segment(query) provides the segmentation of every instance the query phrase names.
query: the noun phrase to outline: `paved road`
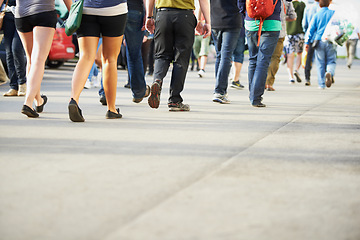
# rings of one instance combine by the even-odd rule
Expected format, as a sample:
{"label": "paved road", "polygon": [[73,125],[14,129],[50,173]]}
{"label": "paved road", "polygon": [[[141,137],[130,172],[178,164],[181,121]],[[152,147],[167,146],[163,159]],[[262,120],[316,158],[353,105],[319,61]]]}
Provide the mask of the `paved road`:
{"label": "paved road", "polygon": [[[19,112],[24,98],[0,98],[0,240],[7,240],[232,240],[247,239],[268,240],[302,240],[306,239],[327,240],[360,240],[360,62],[356,61],[351,70],[346,69],[344,60],[339,60],[335,85],[329,89],[319,90],[314,79],[312,86],[306,87],[302,84],[288,85],[285,66],[281,66],[275,86],[276,92],[265,92],[264,101],[269,107],[261,109],[251,107],[248,100],[248,90],[229,90],[230,105],[221,105],[212,102],[214,63],[208,65],[206,78],[197,78],[196,72],[189,72],[183,97],[191,107],[191,112],[174,113],[167,110],[166,101],[168,96],[169,76],[165,79],[160,108],[155,110],[149,108],[146,101],[139,104],[132,104],[130,90],[123,88],[127,72],[119,70],[118,104],[124,117],[119,120],[105,120],[106,108],[100,105],[96,89],[83,90],[80,104],[87,122],[75,124],[68,119],[67,109],[73,65],[68,64],[58,70],[46,70],[42,90],[50,99],[39,119],[28,119]],[[246,86],[247,62],[245,62],[241,81]],[[7,91],[8,86],[0,86],[0,93]]]}

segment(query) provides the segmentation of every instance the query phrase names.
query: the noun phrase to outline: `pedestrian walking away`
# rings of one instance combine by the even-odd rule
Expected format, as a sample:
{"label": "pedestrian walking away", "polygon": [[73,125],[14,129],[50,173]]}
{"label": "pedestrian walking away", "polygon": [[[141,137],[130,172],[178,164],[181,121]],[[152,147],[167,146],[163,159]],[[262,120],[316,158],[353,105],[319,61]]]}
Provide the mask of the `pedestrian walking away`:
{"label": "pedestrian walking away", "polygon": [[[55,4],[54,0],[16,0],[15,17],[15,24],[26,53],[27,65],[27,87],[25,99],[21,112],[31,118],[37,118],[43,110],[44,106],[47,102],[47,97],[40,94],[41,83],[44,75],[45,63],[49,53],[55,31],[57,20],[57,15],[55,9]],[[63,0],[69,11],[71,4],[71,0]],[[36,111],[33,107],[34,100],[36,100]],[[4,1],[0,0],[0,4]],[[35,8],[32,6],[38,6]]]}
{"label": "pedestrian walking away", "polygon": [[80,53],[80,58],[75,68],[72,79],[71,99],[68,106],[70,120],[74,122],[84,122],[85,119],[79,106],[79,99],[89,73],[95,60],[99,38],[102,37],[102,71],[104,92],[108,111],[105,116],[108,119],[118,119],[122,117],[120,109],[115,107],[117,82],[117,61],[121,46],[126,23],[127,13],[127,4],[126,0],[116,0],[110,1],[100,0],[95,2],[90,0],[84,0],[84,6],[81,24],[77,31]]}
{"label": "pedestrian walking away", "polygon": [[157,10],[156,21],[156,29],[155,26],[155,21],[152,14],[155,0],[148,0],[146,8],[147,15],[146,24],[146,28],[150,33],[154,33],[155,49],[154,81],[151,87],[150,95],[148,99],[148,103],[151,108],[158,108],[160,103],[160,97],[163,81],[169,68],[171,61],[173,65],[170,83],[170,96],[168,100],[168,106],[170,111],[190,111],[189,105],[184,103],[180,94],[183,90],[193,44],[194,40],[195,28],[199,33],[203,34],[205,39],[211,34],[210,13],[208,0],[199,0],[200,8],[205,20],[205,24],[197,23],[193,10],[195,9],[194,0],[175,0],[171,1],[161,0],[156,1],[155,6]]}

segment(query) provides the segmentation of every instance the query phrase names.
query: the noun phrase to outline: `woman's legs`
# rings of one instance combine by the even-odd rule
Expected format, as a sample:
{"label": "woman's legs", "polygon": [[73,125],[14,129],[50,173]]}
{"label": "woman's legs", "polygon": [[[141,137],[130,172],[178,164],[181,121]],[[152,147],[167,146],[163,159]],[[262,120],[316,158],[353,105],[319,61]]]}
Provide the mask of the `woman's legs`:
{"label": "woman's legs", "polygon": [[119,37],[103,37],[102,61],[103,83],[108,109],[112,112],[117,112],[115,105],[116,98],[117,78],[117,59],[120,51],[123,35]]}
{"label": "woman's legs", "polygon": [[78,39],[80,56],[79,60],[74,70],[72,78],[72,84],[71,97],[79,104],[79,98],[82,91],[86,82],[87,77],[90,71],[95,60],[96,52],[99,39],[98,37],[82,37]]}
{"label": "woman's legs", "polygon": [[24,104],[31,108],[35,98],[39,107],[43,102],[40,93],[41,82],[44,74],[45,62],[48,56],[52,42],[55,29],[47,27],[35,27],[32,32],[24,33],[19,33],[21,39],[26,53],[28,63],[27,68],[27,79],[28,85]]}

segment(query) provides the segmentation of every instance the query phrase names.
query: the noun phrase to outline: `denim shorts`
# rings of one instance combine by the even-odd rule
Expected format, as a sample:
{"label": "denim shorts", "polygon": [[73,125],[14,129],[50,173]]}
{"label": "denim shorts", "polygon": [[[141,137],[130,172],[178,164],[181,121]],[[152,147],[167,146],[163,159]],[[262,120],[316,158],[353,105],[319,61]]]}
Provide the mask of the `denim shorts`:
{"label": "denim shorts", "polygon": [[33,28],[37,26],[53,28],[56,28],[57,18],[57,14],[55,10],[53,11],[44,12],[24,17],[20,18],[15,18],[15,24],[18,31],[24,33],[33,31]]}
{"label": "denim shorts", "polygon": [[123,14],[114,16],[103,16],[83,14],[81,23],[80,27],[77,31],[77,36],[80,37],[118,37],[123,35],[125,31],[127,16],[127,14]]}

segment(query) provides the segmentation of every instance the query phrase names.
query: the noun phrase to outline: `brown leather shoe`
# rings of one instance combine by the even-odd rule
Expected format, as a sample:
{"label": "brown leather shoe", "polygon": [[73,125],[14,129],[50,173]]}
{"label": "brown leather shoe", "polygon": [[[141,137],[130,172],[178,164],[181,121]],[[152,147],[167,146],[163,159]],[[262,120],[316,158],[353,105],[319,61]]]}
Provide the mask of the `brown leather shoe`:
{"label": "brown leather shoe", "polygon": [[18,91],[14,89],[10,89],[9,91],[3,94],[3,96],[18,96]]}

